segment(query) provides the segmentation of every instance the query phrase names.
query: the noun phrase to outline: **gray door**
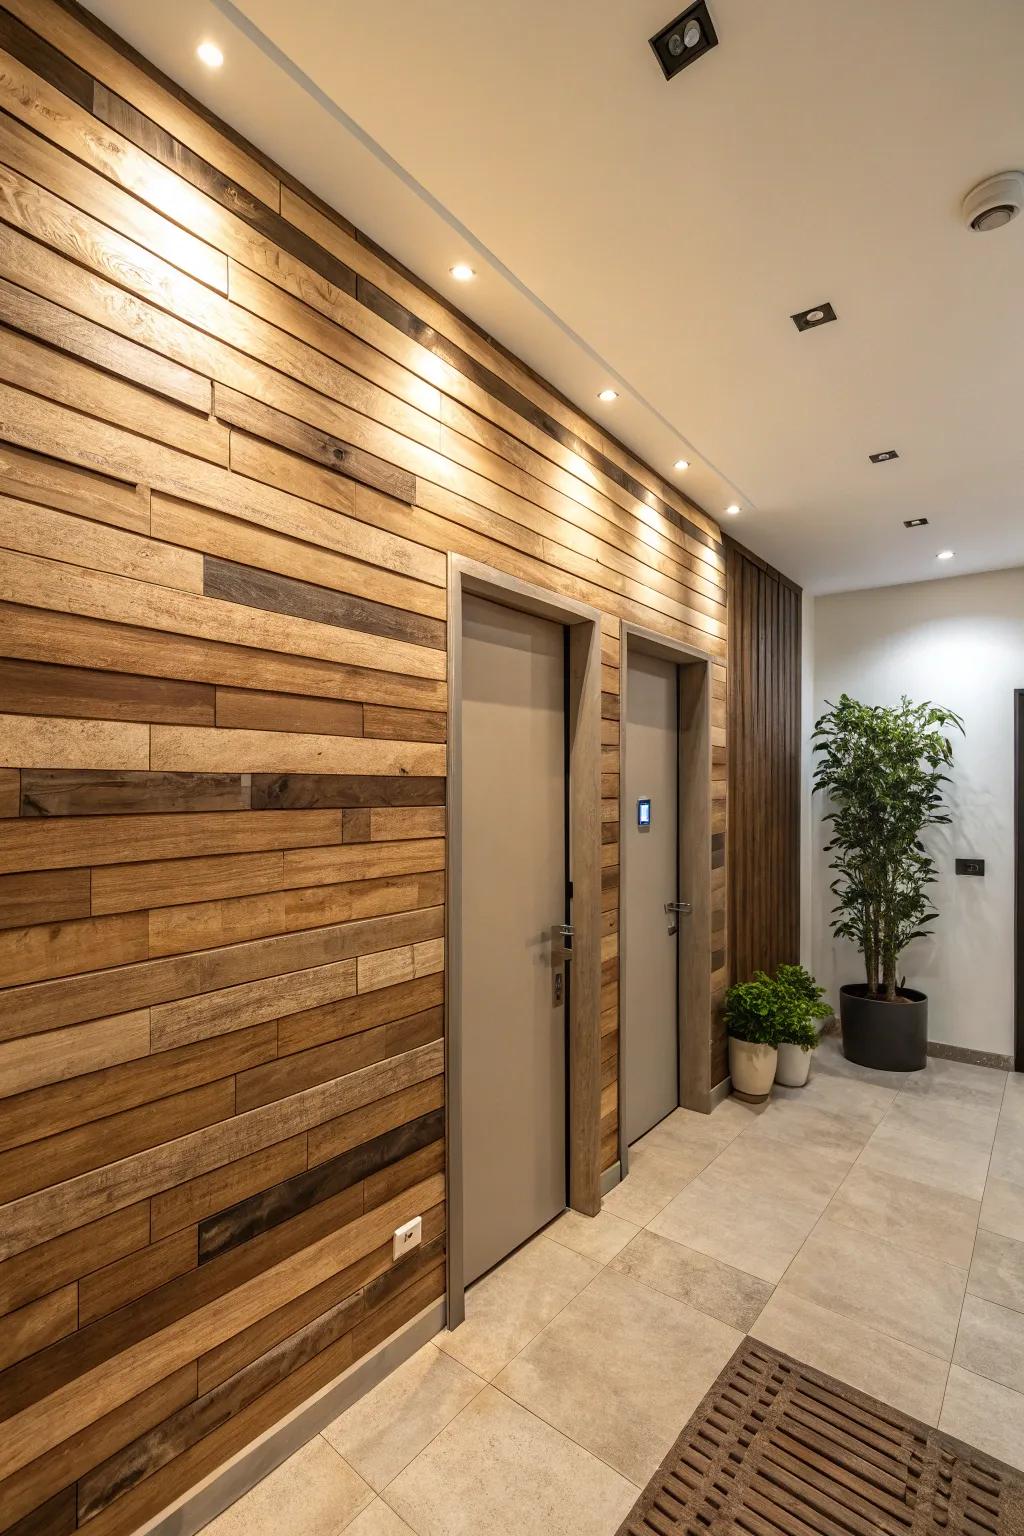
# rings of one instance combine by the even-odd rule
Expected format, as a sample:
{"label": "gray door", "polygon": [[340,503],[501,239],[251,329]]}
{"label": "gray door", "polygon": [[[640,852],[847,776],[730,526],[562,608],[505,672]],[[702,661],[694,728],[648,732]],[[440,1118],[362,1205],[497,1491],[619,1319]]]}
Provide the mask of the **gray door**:
{"label": "gray door", "polygon": [[552,928],[565,919],[565,703],[564,630],[559,624],[468,595],[463,606],[462,799],[462,1068],[464,1263],[466,1284],[484,1272],[563,1210],[566,1202],[566,1103],[565,1002],[554,1002]]}
{"label": "gray door", "polygon": [[[664,911],[665,903],[678,900],[678,812],[679,790],[678,735],[678,668],[672,663],[631,650],[628,660],[624,814],[626,847],[623,921],[626,947],[624,1032],[625,1041],[624,1126],[628,1146],[678,1105],[678,940],[670,931],[679,919]],[[638,826],[638,801],[650,800],[650,825]]]}

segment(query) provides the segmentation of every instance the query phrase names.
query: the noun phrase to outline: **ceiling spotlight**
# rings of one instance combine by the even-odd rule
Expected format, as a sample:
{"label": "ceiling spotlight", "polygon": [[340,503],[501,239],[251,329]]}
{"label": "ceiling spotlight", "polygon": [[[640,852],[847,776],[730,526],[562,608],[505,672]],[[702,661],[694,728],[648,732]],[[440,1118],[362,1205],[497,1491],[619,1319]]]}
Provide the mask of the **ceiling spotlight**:
{"label": "ceiling spotlight", "polygon": [[614,401],[618,398],[618,392],[609,386],[599,391],[597,398],[601,401],[607,403]]}
{"label": "ceiling spotlight", "polygon": [[869,454],[869,461],[875,464],[885,463],[897,459],[899,455],[898,451],[894,449],[880,451],[880,452]]}
{"label": "ceiling spotlight", "polygon": [[674,463],[674,469],[681,472],[687,470],[689,467],[689,461],[681,458]]}
{"label": "ceiling spotlight", "polygon": [[212,69],[218,69],[223,65],[224,59],[223,52],[217,44],[208,40],[201,43],[196,50],[197,56],[203,64]]}
{"label": "ceiling spotlight", "polygon": [[928,525],[929,518],[923,516],[914,518],[903,520],[903,526],[909,529]]}
{"label": "ceiling spotlight", "polygon": [[791,317],[798,331],[805,331],[836,320],[836,313],[830,301],[807,310],[795,314]]}
{"label": "ceiling spotlight", "polygon": [[954,556],[954,551],[950,549],[939,551],[936,558],[942,561],[951,560]]}
{"label": "ceiling spotlight", "polygon": [[707,0],[698,0],[649,40],[666,78],[670,79],[689,64],[718,45],[718,37],[708,9]]}
{"label": "ceiling spotlight", "polygon": [[731,504],[726,509],[727,515],[734,516],[740,514],[740,507],[736,504]]}
{"label": "ceiling spotlight", "polygon": [[1019,214],[1024,203],[1024,172],[1016,170],[1003,172],[988,178],[972,188],[963,200],[962,211],[969,228],[977,232],[989,232],[1007,224]]}
{"label": "ceiling spotlight", "polygon": [[452,277],[461,282],[467,282],[472,280],[476,275],[475,269],[466,262],[457,262],[450,267],[449,270]]}

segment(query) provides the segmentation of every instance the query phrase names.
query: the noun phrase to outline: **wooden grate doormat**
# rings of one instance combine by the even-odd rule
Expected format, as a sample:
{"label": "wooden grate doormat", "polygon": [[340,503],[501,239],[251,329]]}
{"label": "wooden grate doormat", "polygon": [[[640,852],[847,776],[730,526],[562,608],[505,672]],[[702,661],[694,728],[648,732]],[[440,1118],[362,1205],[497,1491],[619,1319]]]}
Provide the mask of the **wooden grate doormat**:
{"label": "wooden grate doormat", "polygon": [[618,1532],[620,1536],[718,1536],[737,1531],[752,1536],[978,1536],[1024,1536],[1024,1474],[750,1338],[738,1348]]}

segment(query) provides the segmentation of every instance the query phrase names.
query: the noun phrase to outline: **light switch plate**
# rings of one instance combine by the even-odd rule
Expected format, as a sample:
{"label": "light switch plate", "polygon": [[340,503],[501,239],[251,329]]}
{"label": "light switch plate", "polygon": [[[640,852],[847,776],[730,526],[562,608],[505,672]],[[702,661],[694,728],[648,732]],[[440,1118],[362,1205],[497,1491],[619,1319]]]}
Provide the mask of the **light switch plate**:
{"label": "light switch plate", "polygon": [[393,1259],[397,1260],[409,1251],[420,1244],[422,1236],[422,1220],[421,1216],[417,1216],[395,1230],[393,1237]]}

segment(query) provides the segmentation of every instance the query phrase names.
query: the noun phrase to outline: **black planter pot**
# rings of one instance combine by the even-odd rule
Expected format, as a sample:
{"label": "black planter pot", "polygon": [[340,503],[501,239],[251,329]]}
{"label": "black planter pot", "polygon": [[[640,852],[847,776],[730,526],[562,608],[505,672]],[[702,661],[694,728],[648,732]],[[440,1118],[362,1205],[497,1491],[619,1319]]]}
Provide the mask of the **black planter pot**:
{"label": "black planter pot", "polygon": [[866,983],[844,985],[840,991],[840,1012],[844,1057],[857,1064],[882,1070],[913,1071],[925,1068],[927,1061],[927,995],[913,989],[898,989],[898,996],[906,1001],[893,1002],[867,997]]}

